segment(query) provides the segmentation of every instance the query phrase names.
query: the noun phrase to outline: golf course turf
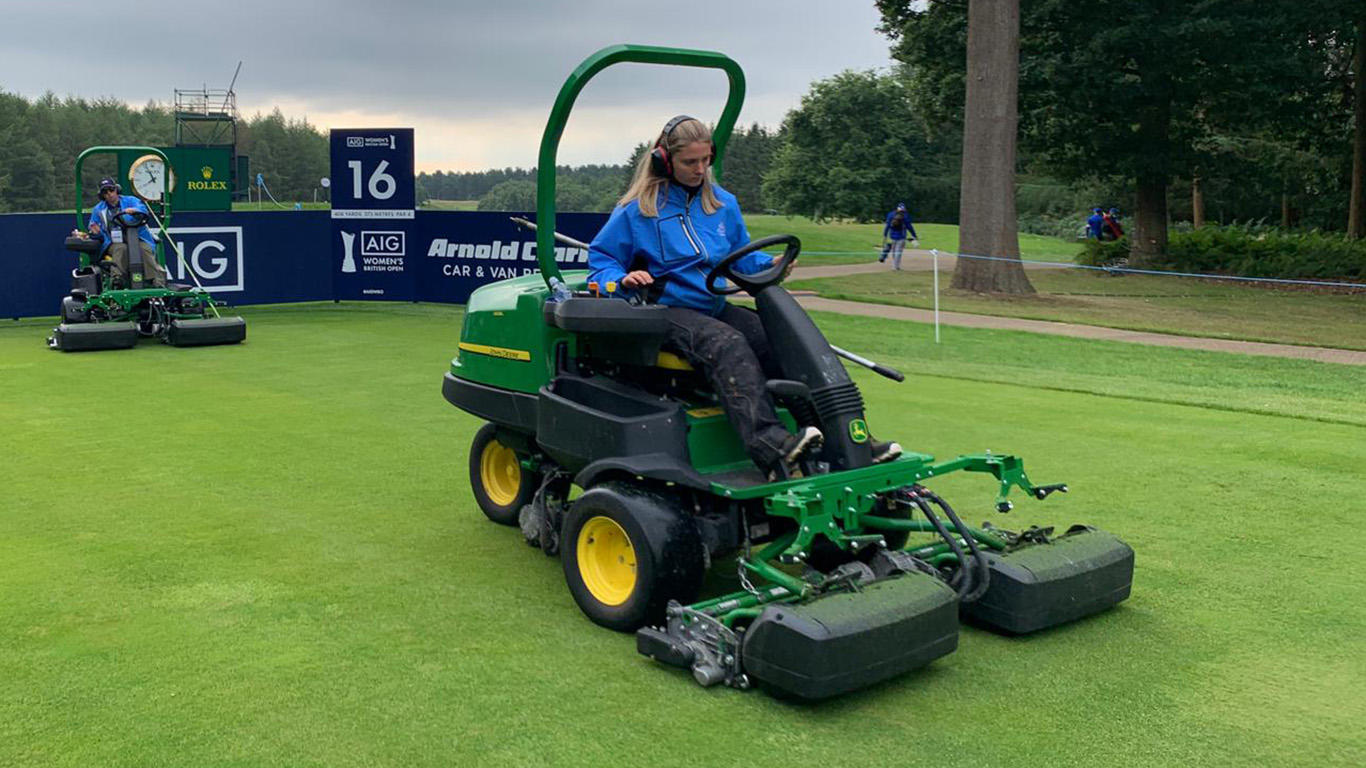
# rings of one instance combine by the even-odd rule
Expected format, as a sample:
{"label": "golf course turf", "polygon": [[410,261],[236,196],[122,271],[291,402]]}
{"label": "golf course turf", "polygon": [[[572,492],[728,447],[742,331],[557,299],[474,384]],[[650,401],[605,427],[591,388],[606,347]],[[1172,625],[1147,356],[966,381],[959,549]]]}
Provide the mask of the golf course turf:
{"label": "golf course turf", "polygon": [[1012,528],[1088,523],[1120,535],[1137,551],[1133,596],[1113,611],[1032,637],[1006,638],[964,626],[957,652],[898,680],[815,706],[794,705],[757,692],[699,688],[687,674],[636,655],[634,638],[593,626],[572,603],[559,565],[479,513],[467,485],[467,449],[479,422],[443,401],[439,383],[459,340],[461,309],[427,304],[330,304],[241,308],[250,328],[243,346],[177,349],[145,341],[135,350],[63,355],[43,348],[50,322],[0,324],[0,419],[6,441],[0,486],[0,765],[602,765],[610,763],[803,765],[1226,766],[1284,765],[1355,766],[1365,764],[1366,572],[1358,565],[1366,542],[1366,406],[1361,368],[983,330],[948,329],[937,347],[928,326],[822,314],[815,318],[833,342],[906,372],[900,385],[855,368],[875,435],[943,458],[986,450],[1021,455],[1035,483],[1068,482],[1072,492],[1039,502],[1019,497],[1010,515],[992,512],[993,483],[983,476],[944,477],[932,484],[968,521]]}

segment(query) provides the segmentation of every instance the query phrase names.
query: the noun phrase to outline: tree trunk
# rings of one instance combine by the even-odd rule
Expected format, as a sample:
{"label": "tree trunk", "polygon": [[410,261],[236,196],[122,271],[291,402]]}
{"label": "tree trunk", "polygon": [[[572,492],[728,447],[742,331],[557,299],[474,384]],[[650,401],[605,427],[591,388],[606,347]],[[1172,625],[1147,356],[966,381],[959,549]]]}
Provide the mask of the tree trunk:
{"label": "tree trunk", "polygon": [[1283,192],[1281,198],[1281,228],[1289,228],[1291,225],[1291,212],[1290,197],[1288,193]]}
{"label": "tree trunk", "polygon": [[1348,236],[1357,239],[1366,238],[1366,214],[1363,210],[1366,180],[1366,17],[1358,18],[1353,68],[1354,118],[1353,161],[1348,226]]}
{"label": "tree trunk", "polygon": [[970,0],[968,8],[967,79],[964,121],[959,226],[959,253],[993,257],[1002,261],[967,258],[958,258],[951,284],[953,288],[967,291],[1030,294],[1035,292],[1020,261],[1015,193],[1015,170],[1018,114],[1019,0]]}
{"label": "tree trunk", "polygon": [[1205,214],[1203,194],[1200,185],[1200,179],[1197,175],[1192,178],[1192,224],[1194,229],[1199,229],[1203,227],[1205,223]]}
{"label": "tree trunk", "polygon": [[1139,178],[1136,187],[1136,211],[1129,259],[1132,266],[1141,267],[1152,265],[1158,257],[1165,254],[1168,240],[1167,223],[1166,179]]}

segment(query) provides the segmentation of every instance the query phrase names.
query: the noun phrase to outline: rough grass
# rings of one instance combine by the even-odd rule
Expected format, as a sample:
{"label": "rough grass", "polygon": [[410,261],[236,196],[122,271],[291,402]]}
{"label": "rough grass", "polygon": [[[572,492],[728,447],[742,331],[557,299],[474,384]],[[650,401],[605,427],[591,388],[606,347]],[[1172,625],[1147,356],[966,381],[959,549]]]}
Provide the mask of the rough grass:
{"label": "rough grass", "polygon": [[[1349,294],[1330,294],[1204,279],[1141,275],[1108,276],[1104,273],[1070,269],[1038,269],[1027,273],[1038,294],[1029,296],[970,293],[949,288],[950,274],[940,274],[940,306],[942,310],[1076,323],[1172,334],[1366,350],[1366,291]],[[814,290],[824,297],[923,308],[934,307],[933,276],[927,271],[888,272],[792,281],[789,288]]]}
{"label": "rough grass", "polygon": [[[775,234],[795,234],[802,240],[803,254],[799,262],[805,266],[866,262],[876,258],[881,248],[883,225],[842,222],[817,223],[807,218],[776,215],[745,215],[746,225],[753,239]],[[1077,242],[1039,235],[1021,233],[1019,237],[1023,259],[1032,260],[1073,262],[1082,249]],[[921,249],[936,249],[951,253],[958,250],[958,225],[915,222]]]}
{"label": "rough grass", "polygon": [[558,563],[523,545],[517,532],[484,521],[466,487],[467,446],[478,424],[443,401],[438,384],[458,337],[460,310],[426,305],[327,305],[246,309],[250,338],[244,346],[180,350],[143,343],[137,350],[64,355],[41,348],[47,327],[33,322],[0,325],[0,418],[7,448],[0,470],[0,765],[602,765],[628,755],[659,765],[700,765],[743,758],[757,765],[849,765],[887,759],[945,766],[1361,765],[1366,608],[1366,575],[1353,565],[1366,542],[1357,503],[1366,493],[1366,416],[1358,368],[953,328],[937,348],[926,326],[818,315],[833,341],[907,371],[900,385],[858,371],[876,433],[943,457],[986,449],[1023,454],[1036,482],[1069,481],[1073,492],[996,517],[987,478],[945,478],[937,485],[971,521],[1015,526],[1088,522],[1121,534],[1139,553],[1133,598],[1104,616],[1019,640],[964,628],[959,650],[923,671],[817,707],[791,705],[758,693],[698,688],[687,675],[637,656],[632,638],[592,626],[569,600]]}

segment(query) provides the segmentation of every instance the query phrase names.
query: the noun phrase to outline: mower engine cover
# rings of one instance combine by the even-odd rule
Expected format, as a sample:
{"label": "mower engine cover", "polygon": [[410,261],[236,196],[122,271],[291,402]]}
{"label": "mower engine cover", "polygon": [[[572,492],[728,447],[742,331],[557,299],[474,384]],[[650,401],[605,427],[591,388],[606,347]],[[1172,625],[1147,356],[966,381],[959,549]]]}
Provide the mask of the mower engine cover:
{"label": "mower engine cover", "polygon": [[830,593],[805,604],[769,605],[745,632],[742,655],[745,673],[777,693],[805,700],[818,700],[860,689],[922,666],[957,649],[958,613],[956,592],[941,581],[924,573],[910,573],[868,584],[856,592]]}

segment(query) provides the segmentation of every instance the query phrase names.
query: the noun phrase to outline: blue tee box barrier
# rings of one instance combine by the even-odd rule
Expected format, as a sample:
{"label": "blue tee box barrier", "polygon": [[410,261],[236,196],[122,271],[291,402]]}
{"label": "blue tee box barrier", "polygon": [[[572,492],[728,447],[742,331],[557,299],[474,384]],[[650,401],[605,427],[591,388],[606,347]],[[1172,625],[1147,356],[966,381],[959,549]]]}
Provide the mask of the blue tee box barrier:
{"label": "blue tee box barrier", "polygon": [[[380,300],[461,303],[480,285],[536,271],[535,234],[509,221],[510,213],[418,211],[413,219],[332,219],[327,211],[282,211],[274,212],[187,212],[174,215],[170,233],[203,286],[232,306],[329,300]],[[77,255],[64,250],[61,244],[75,223],[72,214],[0,214],[0,319],[55,315],[70,286],[70,272],[78,262]],[[574,213],[557,215],[558,230],[587,243],[606,221],[606,214]],[[556,255],[562,269],[587,268],[586,250],[558,246]],[[165,253],[171,281],[194,283],[186,269],[167,246]]]}

